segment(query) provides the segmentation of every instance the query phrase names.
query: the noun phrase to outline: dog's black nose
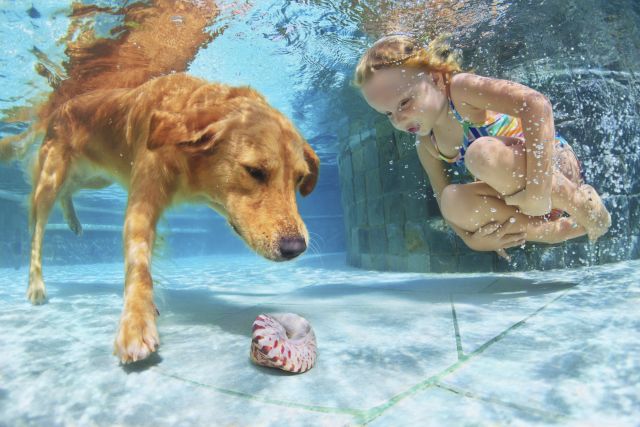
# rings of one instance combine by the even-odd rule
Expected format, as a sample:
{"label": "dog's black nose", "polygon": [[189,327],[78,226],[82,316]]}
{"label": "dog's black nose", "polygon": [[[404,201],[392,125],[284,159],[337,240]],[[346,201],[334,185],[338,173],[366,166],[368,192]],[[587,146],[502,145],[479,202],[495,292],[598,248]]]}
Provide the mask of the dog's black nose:
{"label": "dog's black nose", "polygon": [[281,256],[286,259],[292,259],[296,257],[306,250],[306,243],[303,237],[285,237],[280,239],[279,246]]}

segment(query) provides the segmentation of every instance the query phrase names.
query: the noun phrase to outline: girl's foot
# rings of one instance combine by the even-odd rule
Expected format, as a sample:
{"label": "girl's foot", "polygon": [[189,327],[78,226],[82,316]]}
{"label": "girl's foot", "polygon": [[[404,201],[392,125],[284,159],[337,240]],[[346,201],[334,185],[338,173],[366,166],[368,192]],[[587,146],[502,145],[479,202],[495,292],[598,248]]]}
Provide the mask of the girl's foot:
{"label": "girl's foot", "polygon": [[605,234],[611,225],[611,217],[600,197],[592,186],[583,183],[577,190],[573,198],[573,203],[575,207],[575,211],[573,214],[577,222],[583,226],[586,230],[590,241],[594,242],[600,237]]}

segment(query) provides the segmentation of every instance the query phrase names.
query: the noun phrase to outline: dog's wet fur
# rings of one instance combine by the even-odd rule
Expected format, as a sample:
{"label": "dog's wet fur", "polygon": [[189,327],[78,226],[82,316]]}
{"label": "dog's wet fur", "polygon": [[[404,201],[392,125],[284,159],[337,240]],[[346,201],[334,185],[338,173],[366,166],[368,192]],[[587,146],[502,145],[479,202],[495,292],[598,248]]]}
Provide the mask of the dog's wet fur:
{"label": "dog's wet fur", "polygon": [[[206,203],[226,218],[238,235],[258,254],[275,261],[292,259],[304,251],[308,243],[308,232],[297,210],[295,193],[310,194],[318,179],[319,159],[310,146],[286,117],[268,104],[264,97],[251,88],[212,83],[175,71],[189,63],[183,52],[194,54],[207,38],[178,38],[183,58],[179,64],[173,61],[170,71],[156,65],[144,71],[127,63],[126,49],[132,38],[137,45],[154,46],[153,41],[144,37],[148,23],[132,27],[125,41],[115,40],[111,49],[101,49],[105,56],[76,54],[68,79],[56,83],[56,89],[40,110],[40,117],[32,128],[44,136],[34,166],[30,213],[32,241],[28,299],[36,305],[46,300],[41,264],[42,239],[49,214],[55,202],[59,201],[65,218],[71,230],[78,234],[83,230],[74,210],[72,196],[77,190],[102,188],[116,181],[129,191],[124,228],[124,251],[126,271],[124,307],[114,351],[123,363],[145,359],[157,349],[159,340],[156,324],[157,310],[153,302],[152,280],[149,268],[157,221],[168,206],[178,203]],[[181,21],[192,33],[206,25],[201,7],[185,2],[158,2],[147,10],[136,9],[131,12],[151,20],[172,17],[173,7],[181,8]],[[104,77],[91,76],[91,82],[83,80],[81,71],[89,60],[116,67],[99,67]],[[5,161],[20,151],[15,148],[16,138],[0,141],[0,153]],[[171,55],[171,48],[164,52],[155,48],[156,55]],[[128,68],[137,70],[128,77],[121,71]],[[158,76],[160,70],[173,73]],[[216,11],[208,9],[211,18]]]}

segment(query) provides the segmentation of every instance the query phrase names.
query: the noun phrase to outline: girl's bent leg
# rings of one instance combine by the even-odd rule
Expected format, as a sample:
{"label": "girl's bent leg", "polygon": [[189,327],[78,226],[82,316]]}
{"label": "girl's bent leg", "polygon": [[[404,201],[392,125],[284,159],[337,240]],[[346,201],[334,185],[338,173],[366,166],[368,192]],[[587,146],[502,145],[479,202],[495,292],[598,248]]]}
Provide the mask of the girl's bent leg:
{"label": "girl's bent leg", "polygon": [[577,224],[570,218],[564,218],[554,221],[548,221],[542,218],[532,217],[519,213],[516,207],[507,205],[498,192],[482,181],[468,184],[449,185],[443,191],[441,198],[441,208],[443,217],[449,222],[466,231],[473,232],[492,222],[502,223],[511,219],[521,226],[520,230],[525,232],[526,240],[547,243],[556,243],[581,236],[585,234],[585,229]]}
{"label": "girl's bent leg", "polygon": [[[504,196],[514,194],[526,187],[526,155],[523,141],[519,138],[501,137],[482,137],[470,145],[465,155],[465,162],[468,168],[473,175],[493,188],[498,196]],[[563,210],[573,217],[577,223],[585,227],[590,239],[595,240],[607,231],[611,223],[610,216],[596,191],[591,186],[573,181],[554,168],[552,177],[552,208]],[[576,163],[575,170],[580,169]]]}

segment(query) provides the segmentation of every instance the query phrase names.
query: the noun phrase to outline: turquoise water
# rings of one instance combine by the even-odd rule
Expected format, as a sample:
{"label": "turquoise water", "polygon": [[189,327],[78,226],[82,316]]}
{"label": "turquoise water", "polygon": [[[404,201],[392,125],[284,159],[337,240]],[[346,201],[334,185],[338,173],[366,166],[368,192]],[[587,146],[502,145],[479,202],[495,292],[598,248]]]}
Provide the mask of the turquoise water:
{"label": "turquoise water", "polygon": [[[126,193],[116,185],[100,191],[82,191],[74,200],[85,234],[73,236],[56,208],[48,224],[43,253],[43,268],[49,303],[36,307],[27,303],[29,245],[26,220],[26,202],[30,188],[26,163],[0,164],[0,426],[185,425],[293,426],[592,425],[637,426],[640,415],[640,311],[640,261],[589,268],[506,274],[444,274],[382,273],[347,266],[345,224],[336,159],[342,131],[350,126],[345,110],[353,117],[370,113],[348,84],[355,61],[369,41],[367,34],[387,31],[382,12],[415,30],[429,25],[443,31],[454,21],[463,32],[490,18],[496,24],[487,34],[512,22],[509,1],[450,1],[453,12],[436,21],[418,13],[426,2],[249,1],[219,0],[223,13],[209,29],[217,38],[198,52],[186,71],[209,80],[255,87],[294,121],[323,161],[318,188],[306,199],[298,199],[300,211],[312,235],[308,252],[294,262],[274,264],[251,253],[218,215],[200,205],[174,208],[162,219],[153,270],[161,347],[148,361],[122,367],[111,351],[121,312],[124,280],[121,237]],[[70,4],[58,1],[26,2],[1,2],[0,111],[5,112],[51,91],[46,79],[33,70],[44,63],[50,71],[63,73]],[[252,322],[261,312],[295,312],[310,320],[318,339],[318,364],[306,374],[292,375],[254,366],[248,359]],[[118,18],[102,16],[94,25],[101,34],[108,34]],[[15,133],[26,124],[8,124],[1,113],[0,136]],[[95,1],[100,6],[123,6],[132,2]],[[448,2],[431,2],[445,13]]]}
{"label": "turquoise water", "polygon": [[[307,257],[287,264],[274,264],[251,257],[201,257],[159,262],[154,265],[161,345],[159,355],[140,365],[122,368],[111,354],[113,337],[121,310],[122,267],[120,263],[47,268],[49,304],[33,308],[24,298],[27,270],[0,269],[0,349],[0,421],[10,425],[146,425],[334,426],[367,424],[375,426],[424,425],[637,425],[640,375],[640,312],[636,309],[640,294],[639,261],[589,269],[506,275],[437,275],[368,272],[345,266],[343,254]],[[310,320],[318,339],[318,364],[306,374],[293,375],[255,366],[248,360],[252,322],[261,312],[296,312]]]}

